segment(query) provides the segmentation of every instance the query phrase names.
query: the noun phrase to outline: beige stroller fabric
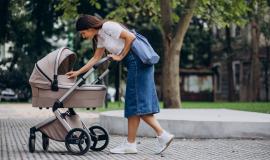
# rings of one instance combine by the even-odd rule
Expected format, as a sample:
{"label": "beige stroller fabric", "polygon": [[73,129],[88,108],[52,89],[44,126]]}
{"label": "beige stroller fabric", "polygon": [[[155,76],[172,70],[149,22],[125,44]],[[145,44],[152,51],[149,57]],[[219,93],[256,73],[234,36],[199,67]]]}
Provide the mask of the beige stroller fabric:
{"label": "beige stroller fabric", "polygon": [[[46,56],[37,62],[31,75],[29,81],[30,85],[33,86],[46,89],[50,89],[51,87],[51,82],[49,81],[53,80],[53,76],[56,75],[62,79],[60,81],[59,79],[59,84],[64,83],[62,84],[70,83],[74,83],[75,79],[71,80],[66,78],[64,74],[72,69],[76,59],[76,57],[75,53],[66,48],[60,48],[50,53]],[[39,67],[42,71],[45,75],[46,75],[45,77],[38,68]],[[47,76],[51,80],[49,80],[46,77]]]}
{"label": "beige stroller fabric", "polygon": [[[51,122],[46,124],[40,128],[38,129],[40,130],[45,134],[52,139],[59,141],[65,141],[65,138],[68,132],[67,130],[61,123],[58,119],[56,119]],[[65,119],[69,125],[73,128],[83,128],[82,123],[79,116],[77,115],[67,116],[66,114]]]}
{"label": "beige stroller fabric", "polygon": [[[31,75],[29,81],[32,91],[32,107],[52,107],[55,101],[65,94],[67,90],[71,88],[75,83],[76,79],[68,79],[65,73],[72,70],[74,64],[76,59],[75,53],[71,51],[67,48],[60,48],[50,53],[46,56],[37,62]],[[102,106],[105,98],[106,92],[106,86],[102,85],[82,85],[81,87],[77,87],[73,92],[63,103],[65,108],[72,108],[81,107],[85,108],[98,107]],[[51,85],[55,75],[57,76],[58,84],[58,91],[51,91]]]}

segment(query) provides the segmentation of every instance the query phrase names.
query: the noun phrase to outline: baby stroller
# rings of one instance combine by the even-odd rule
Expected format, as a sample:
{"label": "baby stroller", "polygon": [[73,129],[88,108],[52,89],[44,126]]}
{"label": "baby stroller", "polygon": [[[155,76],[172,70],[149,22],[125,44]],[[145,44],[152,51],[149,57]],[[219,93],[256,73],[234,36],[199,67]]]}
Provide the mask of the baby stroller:
{"label": "baby stroller", "polygon": [[[97,69],[99,65],[111,59],[108,56],[102,59],[90,70],[82,77],[77,81],[74,79],[68,79],[65,73],[72,70],[73,65],[76,59],[75,53],[66,48],[60,48],[50,53],[36,63],[33,71],[29,80],[32,91],[32,107],[47,108],[52,107],[52,112],[56,115],[36,125],[30,129],[29,143],[28,145],[30,152],[35,152],[35,141],[36,137],[35,133],[39,130],[42,134],[42,145],[44,150],[47,151],[49,146],[49,138],[57,141],[64,142],[67,149],[69,151],[73,154],[81,155],[86,153],[90,149],[94,151],[100,151],[106,148],[109,142],[109,136],[105,129],[97,125],[87,128],[76,113],[73,108],[93,108],[102,106],[106,95],[106,86],[102,85],[96,85],[97,82],[101,80],[104,76],[108,74],[109,69],[102,73],[95,81],[90,84],[84,84],[86,79],[93,71]],[[63,114],[60,108],[67,108]]]}

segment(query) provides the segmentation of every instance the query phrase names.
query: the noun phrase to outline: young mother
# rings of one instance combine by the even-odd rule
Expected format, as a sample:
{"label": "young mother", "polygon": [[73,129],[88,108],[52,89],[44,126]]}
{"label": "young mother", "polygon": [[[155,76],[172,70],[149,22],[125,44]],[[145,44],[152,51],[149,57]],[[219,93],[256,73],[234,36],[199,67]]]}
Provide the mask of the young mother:
{"label": "young mother", "polygon": [[154,78],[154,66],[152,65],[144,64],[135,53],[133,53],[131,49],[132,43],[136,36],[125,27],[119,23],[111,21],[105,21],[90,15],[84,15],[79,17],[76,23],[76,29],[84,39],[92,39],[93,41],[95,51],[93,57],[83,67],[76,71],[67,72],[68,77],[72,78],[86,72],[93,67],[94,64],[100,60],[104,53],[105,49],[110,53],[108,56],[112,57],[113,60],[118,61],[123,60],[124,64],[127,68],[128,72],[125,99],[125,116],[128,120],[128,136],[124,143],[110,150],[111,153],[117,153],[121,154],[132,153],[137,153],[136,138],[137,130],[141,119],[154,129],[157,135],[157,138],[159,143],[157,153],[163,152],[168,146],[175,136],[167,132],[160,126],[154,115],[160,111],[158,98],[156,92]]}

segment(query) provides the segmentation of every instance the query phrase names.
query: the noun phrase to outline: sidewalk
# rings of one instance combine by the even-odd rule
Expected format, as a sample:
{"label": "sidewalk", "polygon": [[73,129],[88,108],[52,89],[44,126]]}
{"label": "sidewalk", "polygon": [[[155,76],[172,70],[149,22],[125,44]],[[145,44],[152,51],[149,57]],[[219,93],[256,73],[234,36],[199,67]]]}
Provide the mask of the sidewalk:
{"label": "sidewalk", "polygon": [[[175,139],[170,147],[161,155],[155,155],[155,146],[156,140],[153,138],[149,138],[139,137],[137,140],[139,153],[134,155],[126,155],[110,154],[108,149],[117,145],[124,140],[123,136],[112,135],[108,146],[103,152],[94,152],[90,151],[82,156],[78,156],[70,155],[66,150],[64,143],[56,142],[51,140],[49,150],[48,152],[43,152],[41,144],[41,134],[37,134],[36,149],[36,153],[30,153],[28,150],[28,144],[29,128],[51,115],[51,110],[40,110],[36,108],[32,108],[30,104],[0,104],[0,160],[9,160],[23,159],[28,160],[32,159],[43,160],[53,160],[57,159],[61,160],[66,159],[76,159],[95,160],[104,159],[109,160],[113,159],[117,160],[121,159],[126,160],[126,159],[151,160],[161,159],[176,160],[211,160],[215,159],[242,160],[266,160],[270,159],[270,140],[234,139]],[[92,119],[91,123],[90,115],[98,118],[98,114],[93,114],[85,112],[79,114],[88,125],[96,121]]]}
{"label": "sidewalk", "polygon": [[[174,134],[176,138],[201,139],[207,138],[208,139],[224,139],[228,138],[233,139],[270,139],[270,114],[251,112],[241,111],[226,109],[180,109],[161,109],[159,114],[154,115],[164,129],[169,131]],[[122,135],[127,134],[127,130],[125,126],[127,126],[127,119],[123,117],[123,111],[119,110],[102,112],[99,117],[100,122],[102,126],[106,128],[111,134],[118,134]],[[154,137],[155,133],[147,124],[142,121],[139,127],[137,134],[139,136]]]}

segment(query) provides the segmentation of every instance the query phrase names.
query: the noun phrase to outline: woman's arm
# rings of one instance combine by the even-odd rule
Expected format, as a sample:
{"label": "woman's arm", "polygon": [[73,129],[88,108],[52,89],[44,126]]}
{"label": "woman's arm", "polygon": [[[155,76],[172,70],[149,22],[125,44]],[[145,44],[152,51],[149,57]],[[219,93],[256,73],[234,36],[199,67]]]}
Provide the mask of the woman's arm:
{"label": "woman's arm", "polygon": [[124,30],[123,30],[120,35],[120,38],[124,39],[125,43],[124,47],[121,53],[117,55],[112,55],[114,54],[107,55],[113,58],[113,60],[118,61],[120,61],[126,56],[130,49],[132,43],[135,38],[135,35],[132,33],[128,31]]}
{"label": "woman's arm", "polygon": [[76,71],[71,71],[65,74],[69,77],[67,78],[72,78],[76,77],[81,74],[87,72],[89,70],[100,60],[104,53],[105,49],[106,48],[97,48],[94,54],[94,55],[83,67]]}

